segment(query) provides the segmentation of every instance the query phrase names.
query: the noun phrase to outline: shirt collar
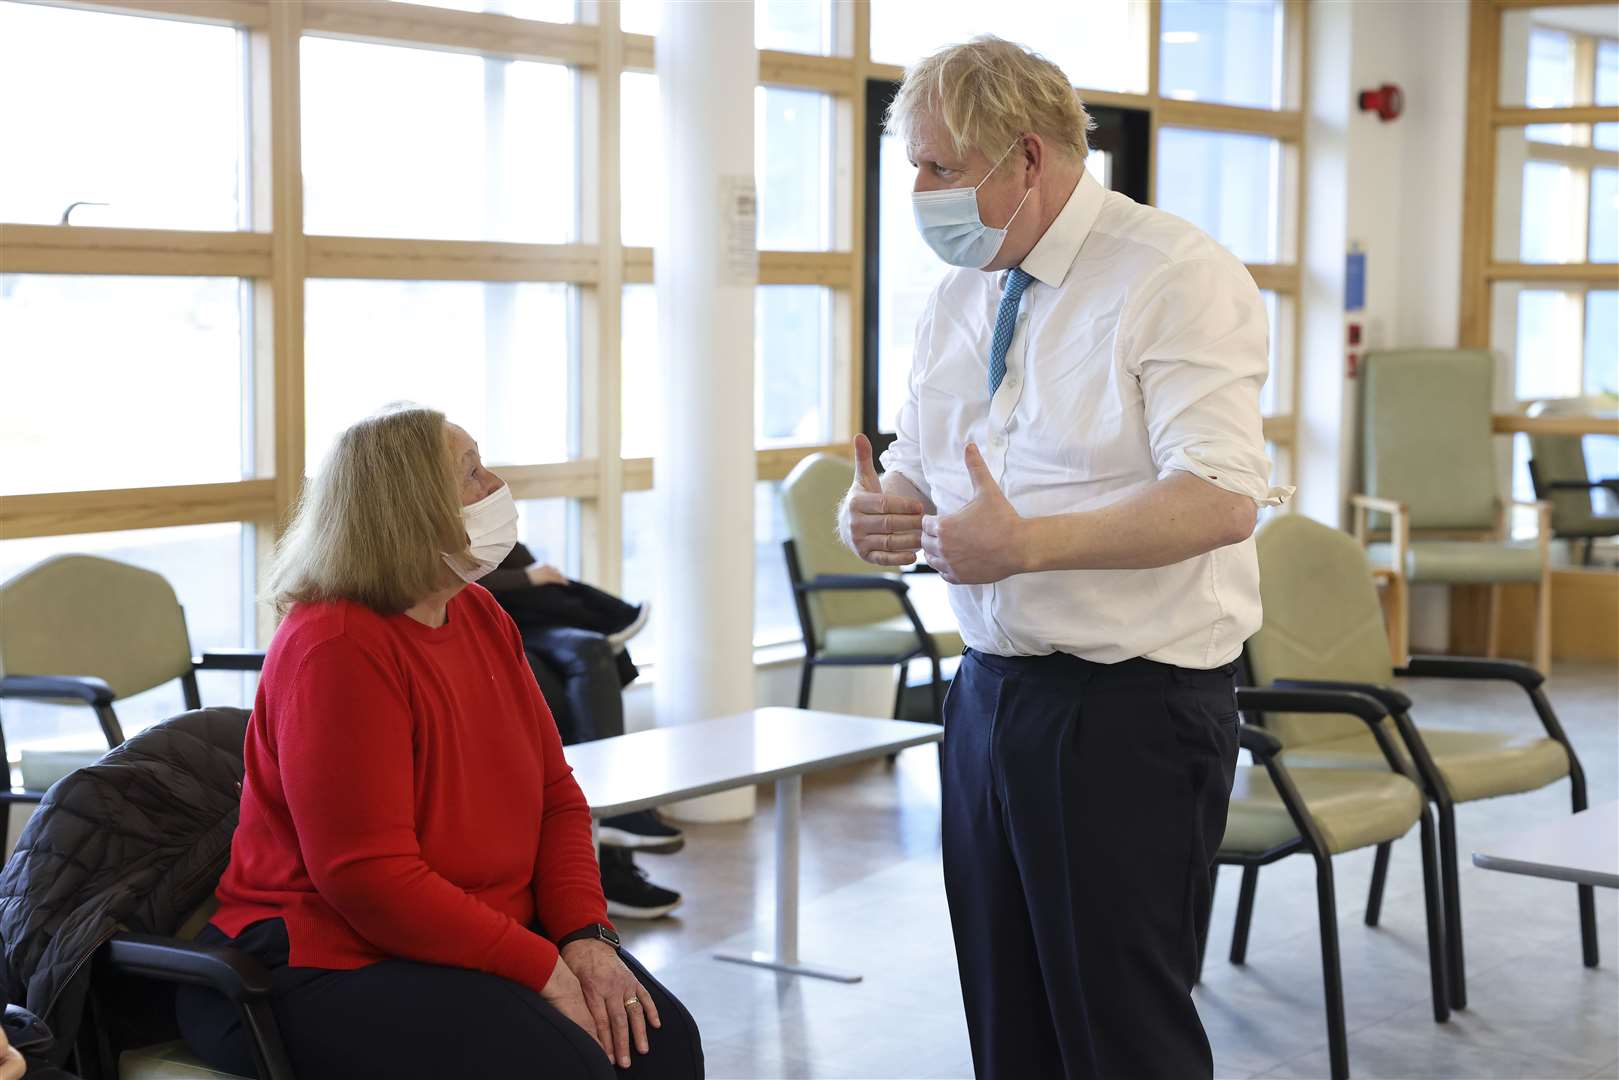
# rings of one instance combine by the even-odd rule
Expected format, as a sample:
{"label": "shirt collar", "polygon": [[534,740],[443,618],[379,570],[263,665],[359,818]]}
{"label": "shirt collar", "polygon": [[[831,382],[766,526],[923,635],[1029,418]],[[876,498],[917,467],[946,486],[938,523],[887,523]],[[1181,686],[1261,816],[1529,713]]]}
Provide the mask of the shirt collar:
{"label": "shirt collar", "polygon": [[1088,171],[1082,171],[1081,177],[1060,213],[1037,242],[1020,266],[1034,278],[1049,287],[1059,286],[1065,278],[1100,211],[1106,192]]}

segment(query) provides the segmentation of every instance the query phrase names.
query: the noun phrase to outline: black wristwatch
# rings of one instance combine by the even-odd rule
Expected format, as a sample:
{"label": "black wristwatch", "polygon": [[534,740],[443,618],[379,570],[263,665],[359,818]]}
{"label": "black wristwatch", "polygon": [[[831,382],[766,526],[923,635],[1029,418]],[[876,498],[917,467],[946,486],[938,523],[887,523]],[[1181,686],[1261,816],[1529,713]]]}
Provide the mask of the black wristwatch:
{"label": "black wristwatch", "polygon": [[620,948],[620,937],[611,927],[601,923],[592,923],[559,939],[556,944],[559,951],[564,947],[572,942],[584,940],[599,940],[616,949]]}

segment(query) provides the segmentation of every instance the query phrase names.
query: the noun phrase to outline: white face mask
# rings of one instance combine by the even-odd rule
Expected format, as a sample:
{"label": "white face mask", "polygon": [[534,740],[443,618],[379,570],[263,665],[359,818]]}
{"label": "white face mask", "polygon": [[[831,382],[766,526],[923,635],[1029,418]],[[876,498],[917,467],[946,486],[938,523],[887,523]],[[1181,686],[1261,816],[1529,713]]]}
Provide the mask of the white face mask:
{"label": "white face mask", "polygon": [[1003,244],[1008,230],[1027,199],[1030,189],[1026,193],[1004,228],[991,228],[982,223],[977,200],[977,189],[992,176],[999,165],[1018,143],[1014,142],[993,165],[983,180],[972,188],[956,188],[912,193],[913,211],[918,228],[924,240],[942,260],[951,265],[980,270],[994,260]]}
{"label": "white face mask", "polygon": [[517,540],[517,511],[508,485],[503,484],[495,492],[475,503],[462,507],[462,516],[469,543],[467,556],[444,554],[444,561],[466,583],[474,582],[498,566],[512,550]]}

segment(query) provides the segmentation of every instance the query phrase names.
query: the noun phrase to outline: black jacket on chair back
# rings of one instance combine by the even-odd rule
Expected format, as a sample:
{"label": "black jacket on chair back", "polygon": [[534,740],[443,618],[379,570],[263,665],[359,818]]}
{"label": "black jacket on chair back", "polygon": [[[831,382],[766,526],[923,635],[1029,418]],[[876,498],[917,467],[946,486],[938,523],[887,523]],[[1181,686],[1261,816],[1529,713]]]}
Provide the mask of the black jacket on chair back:
{"label": "black jacket on chair back", "polygon": [[73,772],[52,787],[29,821],[0,877],[0,986],[8,1001],[22,1004],[51,1027],[58,1047],[71,1046],[81,1023],[92,954],[119,930],[169,935],[211,895],[228,861],[240,804],[246,709],[215,708],[189,712],[158,724],[113,749],[96,764]]}

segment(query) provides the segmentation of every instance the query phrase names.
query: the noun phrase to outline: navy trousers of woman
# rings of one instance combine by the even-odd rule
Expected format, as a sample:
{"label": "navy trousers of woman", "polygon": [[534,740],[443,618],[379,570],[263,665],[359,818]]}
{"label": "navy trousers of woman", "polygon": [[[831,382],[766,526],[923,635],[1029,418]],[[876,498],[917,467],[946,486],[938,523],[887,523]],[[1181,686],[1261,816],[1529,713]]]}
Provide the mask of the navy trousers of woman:
{"label": "navy trousers of woman", "polygon": [[1238,745],[1233,667],[1194,671],[1139,659],[1106,666],[1064,654],[1009,658],[967,651],[946,700],[941,763],[944,874],[975,1070],[979,1080],[1192,1080],[1212,1076],[1211,1050],[1190,994],[1196,977],[1199,930],[1212,899],[1211,865],[1225,825]]}
{"label": "navy trousers of woman", "polygon": [[[658,1006],[662,1028],[648,1026],[649,1054],[631,1051],[632,1067],[618,1070],[593,1037],[527,987],[490,973],[402,960],[389,960],[346,972],[289,967],[286,928],[280,918],[249,925],[234,942],[271,968],[273,1012],[299,1080],[701,1080],[705,1071],[698,1027],[684,1006],[626,952],[622,959]],[[181,1030],[193,1052],[215,1067],[249,1077],[257,1074],[236,1007],[212,991],[185,986],[176,997]],[[200,944],[224,943],[229,939],[211,926],[197,939]]]}

